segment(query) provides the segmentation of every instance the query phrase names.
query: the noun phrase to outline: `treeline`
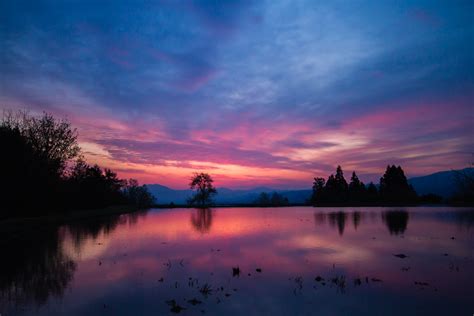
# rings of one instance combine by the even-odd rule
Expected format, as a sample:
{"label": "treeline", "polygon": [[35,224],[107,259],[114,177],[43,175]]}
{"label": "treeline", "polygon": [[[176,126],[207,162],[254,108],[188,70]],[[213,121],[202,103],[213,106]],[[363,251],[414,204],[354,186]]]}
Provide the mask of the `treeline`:
{"label": "treeline", "polygon": [[[318,177],[314,179],[313,188],[313,192],[310,203],[315,206],[334,205],[349,205],[354,206],[358,205],[362,206],[379,205],[412,205],[417,204],[422,200],[417,194],[412,186],[408,182],[403,170],[400,166],[389,165],[380,180],[378,187],[372,182],[367,186],[360,180],[355,172],[353,172],[349,183],[345,179],[341,166],[338,166],[335,174],[331,174],[327,180]],[[423,197],[424,200],[429,197]],[[436,199],[436,197],[431,198]]]}
{"label": "treeline", "polygon": [[259,194],[259,195],[255,200],[253,204],[259,206],[265,207],[274,206],[287,206],[290,204],[288,198],[276,192],[269,194],[265,192],[263,192]]}
{"label": "treeline", "polygon": [[154,203],[154,199],[145,186],[140,186],[136,180],[129,180],[119,179],[116,173],[108,169],[103,169],[96,165],[88,165],[83,159],[77,140],[78,135],[76,130],[72,128],[68,121],[55,119],[52,115],[44,113],[41,117],[35,117],[23,112],[5,112],[0,122],[0,144],[3,150],[0,156],[0,172],[1,176],[0,199],[1,212],[0,217],[51,213],[63,210],[70,210],[100,208],[115,205],[129,205],[139,208],[145,207]]}

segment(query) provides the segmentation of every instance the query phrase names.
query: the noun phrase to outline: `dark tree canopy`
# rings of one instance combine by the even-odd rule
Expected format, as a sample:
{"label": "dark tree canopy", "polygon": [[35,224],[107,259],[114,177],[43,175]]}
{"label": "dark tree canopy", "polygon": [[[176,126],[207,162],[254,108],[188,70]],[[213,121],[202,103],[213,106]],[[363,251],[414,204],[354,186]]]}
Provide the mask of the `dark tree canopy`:
{"label": "dark tree canopy", "polygon": [[73,202],[75,206],[80,209],[97,208],[115,204],[126,204],[126,200],[121,191],[125,184],[123,180],[117,178],[117,175],[108,169],[102,170],[98,165],[90,166],[80,159],[74,167],[69,178],[67,180],[67,186],[70,190],[68,193],[74,198]]}
{"label": "dark tree canopy", "polygon": [[359,178],[354,170],[349,184],[345,181],[342,168],[338,166],[335,175],[331,174],[326,181],[322,178],[314,178],[311,202],[314,205],[390,205],[413,204],[418,202],[419,200],[413,188],[409,185],[407,180],[401,167],[389,166],[380,181],[380,189],[377,189],[376,185],[371,182],[367,187]]}
{"label": "dark tree canopy", "polygon": [[80,159],[75,165],[66,181],[67,187],[70,191],[69,193],[74,200],[74,207],[81,209],[94,208],[120,204],[127,204],[139,208],[145,208],[154,205],[155,199],[146,186],[140,186],[137,180],[132,179],[128,180],[123,180],[117,177],[117,174],[109,169],[102,169],[97,165],[91,166]]}
{"label": "dark tree canopy", "polygon": [[408,184],[408,182],[403,170],[400,166],[397,167],[394,165],[390,166],[387,166],[385,173],[381,178],[380,181],[379,191],[381,200],[386,204],[408,204],[415,203],[417,199],[416,193],[412,186]]}
{"label": "dark tree canopy", "polygon": [[18,113],[6,112],[3,117],[2,124],[6,128],[19,131],[36,155],[48,162],[53,172],[62,173],[65,167],[67,162],[78,157],[80,153],[80,148],[77,142],[77,130],[72,128],[70,124],[67,120],[59,120],[54,118],[51,114],[45,113],[40,117],[30,116],[28,113],[19,111]]}
{"label": "dark tree canopy", "polygon": [[323,191],[326,183],[324,178],[319,177],[315,177],[317,178],[314,178],[313,187],[312,186],[313,191],[312,195],[311,200],[313,204],[318,202],[322,201],[324,197],[323,195],[324,195]]}
{"label": "dark tree canopy", "polygon": [[52,115],[45,113],[40,117],[31,116],[24,112],[5,112],[0,122],[0,147],[4,149],[0,155],[0,173],[2,177],[0,184],[0,203],[2,207],[0,217],[43,214],[68,209],[78,209],[99,208],[112,205],[127,204],[139,207],[146,207],[153,203],[153,198],[145,186],[139,187],[135,181],[131,184],[117,177],[116,173],[108,169],[101,169],[98,165],[90,166],[81,159],[80,149],[77,142],[77,133],[66,120],[56,120]]}
{"label": "dark tree canopy", "polygon": [[155,204],[156,200],[154,196],[150,193],[146,185],[140,186],[137,180],[133,179],[129,179],[128,181],[125,181],[123,192],[129,204],[133,205],[138,208],[144,208],[149,207]]}
{"label": "dark tree canopy", "polygon": [[379,199],[379,194],[378,190],[376,186],[373,182],[370,182],[367,188],[367,200],[368,204],[375,204]]}
{"label": "dark tree canopy", "polygon": [[189,184],[190,188],[195,191],[194,195],[187,201],[191,205],[195,205],[199,207],[206,207],[213,204],[212,197],[217,194],[217,191],[213,185],[213,179],[209,174],[205,173],[196,173]]}
{"label": "dark tree canopy", "polygon": [[352,174],[351,181],[349,184],[349,200],[353,202],[362,203],[367,201],[367,190],[363,182],[360,181],[354,170]]}
{"label": "dark tree canopy", "polygon": [[41,118],[30,116],[24,112],[4,112],[0,125],[0,146],[4,149],[0,157],[0,173],[2,174],[0,203],[5,207],[5,211],[0,214],[0,216],[9,216],[21,210],[28,213],[51,212],[61,207],[61,200],[63,189],[63,177],[66,164],[73,159],[79,156],[79,150],[76,131],[72,129],[68,121],[59,121],[50,115],[45,113]]}
{"label": "dark tree canopy", "polygon": [[265,192],[261,192],[258,197],[255,201],[254,204],[256,204],[260,206],[266,206],[270,205],[270,198],[269,194]]}
{"label": "dark tree canopy", "polygon": [[345,180],[341,166],[338,166],[335,175],[331,174],[325,182],[323,178],[314,178],[313,188],[312,203],[315,204],[334,204],[332,203],[344,204],[348,202],[349,198],[349,186]]}

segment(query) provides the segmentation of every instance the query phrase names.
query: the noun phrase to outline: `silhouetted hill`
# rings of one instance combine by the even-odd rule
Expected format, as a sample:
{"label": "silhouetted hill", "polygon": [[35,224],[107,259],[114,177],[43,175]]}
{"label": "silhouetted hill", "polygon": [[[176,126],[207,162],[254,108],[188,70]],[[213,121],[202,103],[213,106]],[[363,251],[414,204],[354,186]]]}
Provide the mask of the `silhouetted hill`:
{"label": "silhouetted hill", "polygon": [[175,190],[165,186],[158,184],[148,184],[147,186],[149,190],[156,198],[158,204],[168,204],[172,202],[176,204],[185,204],[188,198],[192,195],[192,191],[188,189],[186,190]]}
{"label": "silhouetted hill", "polygon": [[[219,204],[244,204],[253,203],[261,192],[268,192],[266,193],[278,192],[288,199],[291,204],[307,202],[312,192],[310,189],[306,190],[280,190],[264,187],[256,187],[258,188],[246,189],[217,188],[218,193],[214,201]],[[159,184],[149,184],[147,186],[150,191],[157,199],[158,204],[168,204],[172,202],[175,204],[185,204],[187,199],[192,195],[191,190],[175,190]]]}
{"label": "silhouetted hill", "polygon": [[443,171],[424,176],[417,177],[411,178],[407,181],[415,188],[416,192],[420,195],[431,193],[439,195],[445,198],[451,197],[455,192],[457,188],[456,179],[456,172],[465,172],[474,175],[474,168],[464,168],[466,169],[459,170]]}

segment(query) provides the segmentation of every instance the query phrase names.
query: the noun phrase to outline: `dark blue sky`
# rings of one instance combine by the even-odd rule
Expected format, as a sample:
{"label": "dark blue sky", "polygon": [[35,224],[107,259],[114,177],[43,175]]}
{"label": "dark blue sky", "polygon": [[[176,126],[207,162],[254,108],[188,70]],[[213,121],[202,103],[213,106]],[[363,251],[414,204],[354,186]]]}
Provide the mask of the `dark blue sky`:
{"label": "dark blue sky", "polygon": [[145,182],[158,182],[182,188],[192,170],[205,170],[216,176],[218,184],[234,186],[268,185],[294,187],[309,187],[313,176],[326,176],[339,162],[347,171],[358,170],[364,180],[376,180],[387,163],[400,163],[412,175],[467,166],[473,159],[474,1],[333,1],[323,4],[312,1],[132,1],[7,1],[0,2],[0,107],[9,109],[26,108],[33,112],[47,111],[69,118],[81,133],[81,143],[89,160],[115,168],[124,176],[134,176]]}

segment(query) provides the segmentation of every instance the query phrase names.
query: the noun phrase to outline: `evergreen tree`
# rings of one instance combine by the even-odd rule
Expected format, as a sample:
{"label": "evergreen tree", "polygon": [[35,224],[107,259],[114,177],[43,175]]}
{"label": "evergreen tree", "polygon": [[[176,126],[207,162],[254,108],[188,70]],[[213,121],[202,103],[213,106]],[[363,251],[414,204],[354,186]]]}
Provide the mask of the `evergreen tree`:
{"label": "evergreen tree", "polygon": [[400,204],[415,203],[417,199],[416,193],[411,185],[409,185],[406,177],[403,170],[400,166],[396,167],[395,165],[388,165],[384,175],[380,180],[380,194],[381,202],[385,204]]}
{"label": "evergreen tree", "polygon": [[336,175],[334,176],[331,175],[326,184],[330,184],[329,192],[330,198],[330,202],[338,204],[345,204],[348,200],[349,194],[349,190],[348,185],[344,177],[343,172],[341,166],[338,166],[336,170]]}
{"label": "evergreen tree", "polygon": [[256,204],[260,206],[266,206],[270,205],[270,199],[269,194],[265,192],[261,192],[257,199],[255,200],[254,204]]}
{"label": "evergreen tree", "polygon": [[289,203],[288,199],[282,195],[276,192],[273,192],[271,198],[270,197],[270,202],[272,206],[287,206]]}
{"label": "evergreen tree", "polygon": [[331,174],[326,182],[325,182],[323,178],[314,178],[313,189],[312,201],[314,205],[334,204],[344,204],[348,202],[349,198],[349,188],[347,183],[343,175],[342,167],[338,166],[335,175]]}
{"label": "evergreen tree", "polygon": [[377,203],[379,200],[379,196],[377,188],[373,182],[370,182],[370,183],[367,188],[366,202],[370,205],[372,205],[377,204]]}
{"label": "evergreen tree", "polygon": [[351,181],[349,184],[349,200],[354,204],[360,204],[366,202],[366,189],[364,183],[360,181],[354,170],[352,174]]}
{"label": "evergreen tree", "polygon": [[324,195],[325,185],[326,183],[324,178],[318,177],[314,179],[313,186],[313,190],[311,200],[311,204],[315,205],[324,201]]}

